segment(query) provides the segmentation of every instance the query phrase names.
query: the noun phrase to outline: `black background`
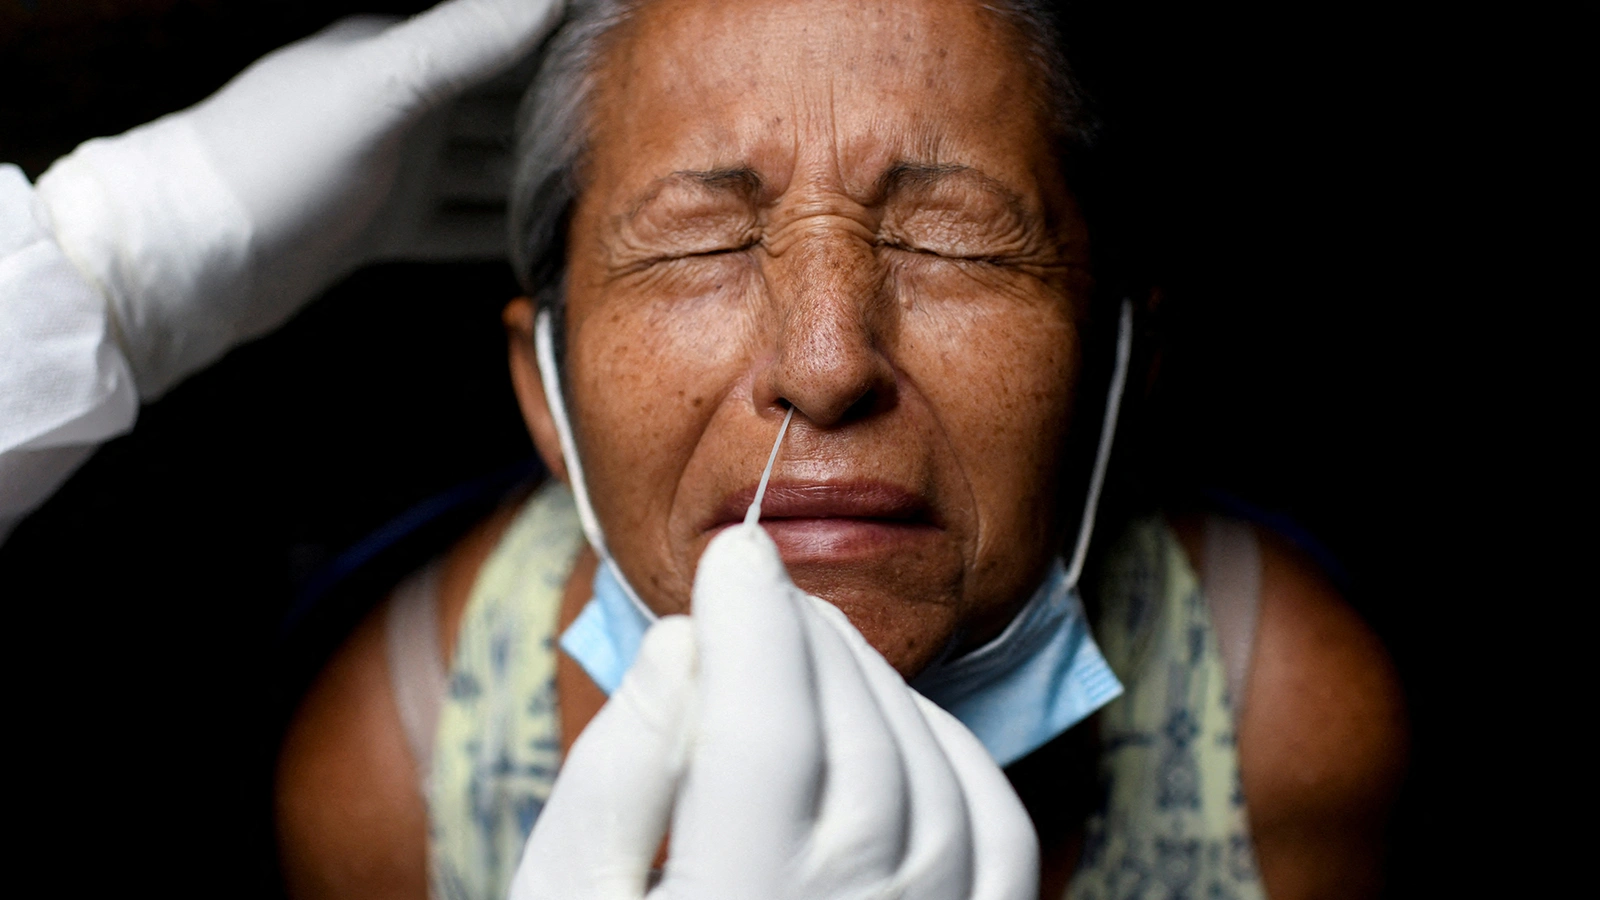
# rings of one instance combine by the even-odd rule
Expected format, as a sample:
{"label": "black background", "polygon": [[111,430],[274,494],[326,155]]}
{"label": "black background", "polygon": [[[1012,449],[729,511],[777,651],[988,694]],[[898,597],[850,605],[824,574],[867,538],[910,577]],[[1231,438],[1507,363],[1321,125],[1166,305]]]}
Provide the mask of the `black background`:
{"label": "black background", "polygon": [[[1392,896],[1477,895],[1548,852],[1531,839],[1505,732],[1524,730],[1502,645],[1517,643],[1517,600],[1539,601],[1543,588],[1506,565],[1531,545],[1521,512],[1541,481],[1516,477],[1526,458],[1502,450],[1541,413],[1527,398],[1544,361],[1522,347],[1533,312],[1495,265],[1508,251],[1497,201],[1531,101],[1508,73],[1509,24],[1409,5],[1297,4],[1075,3],[1067,17],[1080,73],[1100,99],[1127,220],[1137,225],[1139,256],[1162,283],[1163,368],[1127,447],[1146,481],[1177,502],[1219,492],[1303,527],[1329,550],[1351,599],[1383,636],[1402,670],[1415,727],[1412,773],[1393,831]],[[274,890],[264,797],[286,682],[276,644],[280,620],[307,578],[362,536],[423,499],[530,454],[507,383],[498,310],[516,288],[503,264],[376,266],[338,285],[279,333],[238,350],[143,411],[134,433],[110,443],[0,550],[0,595],[12,620],[14,808],[28,829],[25,858],[64,881],[62,887],[155,885],[167,895],[214,893],[226,875]],[[350,12],[415,12],[425,2],[0,2],[0,155],[34,176],[83,138],[117,132],[200,99],[257,56]]]}

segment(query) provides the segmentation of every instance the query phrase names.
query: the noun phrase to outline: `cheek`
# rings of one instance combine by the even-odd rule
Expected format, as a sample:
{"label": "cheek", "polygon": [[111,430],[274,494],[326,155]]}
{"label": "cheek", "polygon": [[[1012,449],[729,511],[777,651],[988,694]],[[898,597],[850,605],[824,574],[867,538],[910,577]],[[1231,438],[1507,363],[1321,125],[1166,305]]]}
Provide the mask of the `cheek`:
{"label": "cheek", "polygon": [[980,557],[1005,549],[998,542],[1037,542],[1055,527],[1058,464],[1064,449],[1080,355],[1079,338],[1069,294],[1008,273],[994,276],[951,268],[906,274],[901,280],[902,294],[916,297],[905,314],[900,341],[904,368],[930,402],[972,493],[980,523]]}
{"label": "cheek", "polygon": [[684,472],[717,411],[747,371],[753,325],[745,276],[736,264],[656,271],[614,283],[596,297],[575,292],[569,301],[568,370],[575,431],[593,504],[613,553],[635,570],[644,588],[682,577],[682,562],[673,556],[665,531]]}

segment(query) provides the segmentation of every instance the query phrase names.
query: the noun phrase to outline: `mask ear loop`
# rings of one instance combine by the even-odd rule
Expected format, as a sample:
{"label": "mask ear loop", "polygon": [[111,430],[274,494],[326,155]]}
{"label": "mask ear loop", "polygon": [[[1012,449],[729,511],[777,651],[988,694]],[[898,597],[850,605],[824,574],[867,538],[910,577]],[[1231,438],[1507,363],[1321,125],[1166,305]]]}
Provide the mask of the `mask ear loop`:
{"label": "mask ear loop", "polygon": [[547,404],[553,418],[582,528],[589,543],[599,556],[609,559],[609,553],[589,499],[581,462],[577,453],[571,427],[565,408],[553,346],[550,310],[542,309],[537,313],[535,325],[535,343],[536,357]]}
{"label": "mask ear loop", "polygon": [[1121,304],[1115,366],[1106,401],[1106,408],[1096,456],[1075,549],[1067,571],[1066,584],[1068,589],[1075,589],[1082,573],[1090,541],[1116,430],[1121,399],[1124,392],[1131,353],[1132,333],[1132,302],[1125,298]]}
{"label": "mask ear loop", "polygon": [[634,606],[652,623],[657,619],[657,615],[642,602],[611,556],[590,501],[582,466],[565,406],[554,352],[550,311],[546,308],[538,312],[535,323],[535,342],[536,358],[547,403],[553,418],[580,522],[586,538],[604,565],[610,566],[615,579]]}

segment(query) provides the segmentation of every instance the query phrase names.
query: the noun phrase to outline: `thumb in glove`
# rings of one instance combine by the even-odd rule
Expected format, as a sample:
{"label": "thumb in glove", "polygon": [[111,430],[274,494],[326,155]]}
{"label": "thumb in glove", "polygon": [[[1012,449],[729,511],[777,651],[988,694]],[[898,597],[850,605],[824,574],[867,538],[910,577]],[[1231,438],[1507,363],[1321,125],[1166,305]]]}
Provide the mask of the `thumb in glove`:
{"label": "thumb in glove", "polygon": [[686,616],[664,617],[646,633],[637,660],[617,691],[580,735],[568,754],[549,800],[538,817],[513,880],[510,895],[513,900],[568,900],[579,897],[600,900],[639,900],[646,892],[653,859],[668,829],[676,794],[686,763],[695,722],[694,677],[696,653],[693,631]]}

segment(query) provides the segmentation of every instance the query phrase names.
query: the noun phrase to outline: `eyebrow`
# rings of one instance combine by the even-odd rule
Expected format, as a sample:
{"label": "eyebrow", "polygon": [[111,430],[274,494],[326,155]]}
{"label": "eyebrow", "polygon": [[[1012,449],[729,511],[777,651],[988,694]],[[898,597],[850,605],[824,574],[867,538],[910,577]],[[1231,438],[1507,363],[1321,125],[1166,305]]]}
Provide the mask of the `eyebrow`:
{"label": "eyebrow", "polygon": [[928,164],[901,160],[894,164],[880,177],[877,187],[877,197],[886,198],[898,191],[929,187],[954,176],[975,180],[986,190],[998,196],[1014,213],[1023,214],[1026,207],[1021,196],[1001,181],[973,167],[959,164]]}
{"label": "eyebrow", "polygon": [[916,163],[902,160],[895,163],[878,179],[877,187],[878,196],[885,197],[896,190],[930,186],[950,176],[966,173],[973,173],[984,179],[988,178],[965,165]]}
{"label": "eyebrow", "polygon": [[705,170],[680,170],[655,179],[649,186],[630,206],[623,219],[633,220],[669,186],[686,182],[718,193],[733,193],[744,196],[754,196],[759,193],[763,182],[759,174],[748,165]]}
{"label": "eyebrow", "polygon": [[715,191],[730,191],[750,195],[758,193],[763,184],[763,178],[749,165],[708,170],[681,170],[673,173],[669,178],[681,178]]}

